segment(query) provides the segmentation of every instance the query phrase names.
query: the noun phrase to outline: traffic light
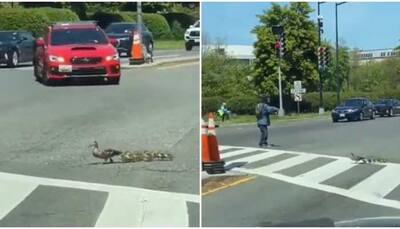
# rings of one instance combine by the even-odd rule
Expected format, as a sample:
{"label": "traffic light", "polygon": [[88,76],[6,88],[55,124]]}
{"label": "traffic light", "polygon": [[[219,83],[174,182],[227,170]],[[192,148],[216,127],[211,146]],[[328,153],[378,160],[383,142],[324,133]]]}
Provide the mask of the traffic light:
{"label": "traffic light", "polygon": [[324,59],[325,57],[325,47],[319,47],[318,50],[318,67],[319,69],[323,69],[325,67],[325,63]]}
{"label": "traffic light", "polygon": [[323,59],[324,61],[323,62],[325,63],[323,64],[325,68],[326,67],[329,65],[330,61],[330,53],[329,46],[327,47],[325,47],[324,53],[324,57]]}
{"label": "traffic light", "polygon": [[324,32],[323,27],[323,18],[320,14],[318,17],[318,26],[320,33],[323,33]]}
{"label": "traffic light", "polygon": [[285,46],[286,42],[285,37],[285,32],[283,31],[280,36],[279,43],[280,41],[280,57],[284,57],[283,56],[285,52]]}

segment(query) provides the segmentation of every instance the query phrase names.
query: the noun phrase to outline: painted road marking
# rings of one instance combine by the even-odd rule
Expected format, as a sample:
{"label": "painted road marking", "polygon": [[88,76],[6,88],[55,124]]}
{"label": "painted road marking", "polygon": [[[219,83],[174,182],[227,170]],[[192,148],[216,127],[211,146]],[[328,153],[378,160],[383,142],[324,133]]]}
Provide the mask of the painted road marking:
{"label": "painted road marking", "polygon": [[238,156],[252,152],[258,151],[261,149],[256,149],[253,148],[249,149],[243,149],[235,151],[232,151],[225,153],[221,155],[222,159],[229,159],[231,157]]}
{"label": "painted road marking", "polygon": [[384,168],[374,174],[374,175],[367,178],[350,189],[351,191],[358,192],[367,192],[378,197],[384,197],[397,187],[400,183],[399,175],[399,171],[400,171],[398,166],[389,165]]}
{"label": "painted road marking", "polygon": [[18,182],[20,181],[11,181],[13,180],[2,181],[0,178],[0,220],[3,218],[11,211],[31,193],[33,192],[38,185],[37,184]]}
{"label": "painted road marking", "polygon": [[[268,177],[290,183],[343,196],[360,201],[372,204],[400,209],[400,201],[393,199],[389,199],[389,195],[392,195],[395,190],[400,190],[400,181],[398,178],[398,173],[400,170],[400,164],[392,163],[357,164],[348,158],[344,157],[332,156],[301,152],[293,152],[289,151],[268,149],[268,153],[282,153],[297,154],[298,156],[282,160],[265,166],[257,167],[257,169],[248,169],[244,167],[235,168],[231,170]],[[335,177],[346,176],[352,176],[346,172],[358,166],[367,168],[366,172],[357,175],[360,179],[351,186],[347,187],[338,187],[323,183],[323,182]],[[335,159],[331,162],[322,165],[302,174],[292,176],[283,174],[279,174],[279,171],[296,167],[301,167],[301,165],[307,165],[309,161],[320,157]],[[238,151],[231,151],[228,153],[236,155],[240,152],[246,152],[260,150],[260,148],[244,147],[237,147]],[[236,147],[224,146],[224,149],[231,149]],[[248,158],[252,159],[252,163],[256,163],[254,156]],[[245,162],[245,158],[240,159]]]}
{"label": "painted road marking", "polygon": [[189,225],[189,215],[186,202],[191,202],[200,203],[200,198],[198,195],[151,190],[133,187],[102,184],[68,180],[38,177],[15,174],[0,172],[0,220],[27,197],[36,187],[40,185],[106,192],[108,193],[108,198],[96,223],[97,226],[122,226],[126,227],[133,226],[180,226],[184,227]]}
{"label": "painted road marking", "polygon": [[206,192],[202,192],[202,196],[205,196],[222,190],[226,189],[230,187],[237,186],[237,185],[245,183],[255,179],[256,177],[257,176],[252,176],[250,177],[246,177],[242,179],[240,179],[234,182],[218,187],[213,189]]}

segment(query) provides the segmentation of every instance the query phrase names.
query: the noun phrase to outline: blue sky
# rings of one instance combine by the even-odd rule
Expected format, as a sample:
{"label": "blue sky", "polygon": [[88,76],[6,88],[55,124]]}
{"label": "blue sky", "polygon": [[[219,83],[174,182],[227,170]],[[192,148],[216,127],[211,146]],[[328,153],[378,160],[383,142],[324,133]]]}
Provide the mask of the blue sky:
{"label": "blue sky", "polygon": [[[346,46],[353,48],[370,49],[391,48],[400,45],[400,2],[348,2],[338,7],[339,42],[344,42]],[[271,6],[270,3],[254,2],[202,2],[202,27],[203,33],[212,41],[218,38],[222,39],[225,44],[252,45],[256,38],[250,31],[259,23],[256,15],[261,14]],[[324,18],[324,31],[323,38],[330,40],[333,45],[335,41],[335,3],[328,2],[321,5],[321,14]],[[316,11],[317,6],[316,2],[310,2],[310,6],[316,10],[309,16],[312,20],[316,21],[317,15]]]}

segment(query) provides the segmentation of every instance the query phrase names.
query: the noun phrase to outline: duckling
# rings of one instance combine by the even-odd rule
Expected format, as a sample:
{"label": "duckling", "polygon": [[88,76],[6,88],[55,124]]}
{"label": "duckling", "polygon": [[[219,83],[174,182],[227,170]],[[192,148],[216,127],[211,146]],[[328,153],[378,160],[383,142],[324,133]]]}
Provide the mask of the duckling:
{"label": "duckling", "polygon": [[94,143],[90,145],[89,144],[89,149],[91,146],[92,150],[92,155],[97,158],[103,159],[105,162],[110,161],[110,163],[113,163],[113,161],[112,157],[117,156],[122,154],[122,152],[114,149],[110,149],[100,150],[99,148],[99,144],[95,140]]}

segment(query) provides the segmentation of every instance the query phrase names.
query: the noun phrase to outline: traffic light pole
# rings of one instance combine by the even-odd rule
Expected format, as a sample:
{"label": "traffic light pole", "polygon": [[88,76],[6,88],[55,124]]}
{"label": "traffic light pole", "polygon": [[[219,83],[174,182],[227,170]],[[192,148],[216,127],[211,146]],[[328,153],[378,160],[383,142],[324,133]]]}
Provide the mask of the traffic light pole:
{"label": "traffic light pole", "polygon": [[137,30],[140,38],[141,40],[142,34],[141,36],[142,32],[142,6],[141,1],[138,1],[137,4],[137,23],[138,25]]}
{"label": "traffic light pole", "polygon": [[[320,115],[324,114],[323,97],[323,85],[322,72],[320,67],[318,63],[319,82],[319,95],[320,99],[319,104],[319,113]],[[318,47],[322,46],[321,45],[321,34],[320,19],[321,21],[320,14],[320,4],[323,4],[323,2],[317,2],[318,22]]]}
{"label": "traffic light pole", "polygon": [[281,75],[281,54],[279,50],[279,60],[278,69],[279,85],[279,107],[278,116],[284,116],[283,104],[282,93],[282,85],[281,80],[282,82]]}

